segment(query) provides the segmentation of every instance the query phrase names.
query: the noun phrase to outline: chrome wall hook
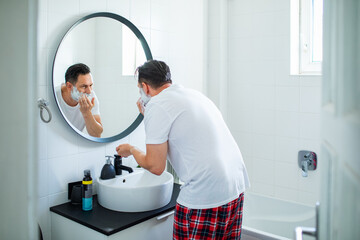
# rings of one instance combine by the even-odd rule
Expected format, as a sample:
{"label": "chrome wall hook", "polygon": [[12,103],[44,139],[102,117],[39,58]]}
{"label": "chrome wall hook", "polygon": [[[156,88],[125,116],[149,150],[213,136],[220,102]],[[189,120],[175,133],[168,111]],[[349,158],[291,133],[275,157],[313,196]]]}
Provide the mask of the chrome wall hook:
{"label": "chrome wall hook", "polygon": [[[49,105],[49,102],[42,98],[41,98],[36,102],[38,102],[38,106],[40,109],[40,117],[43,122],[48,123],[51,121],[52,117],[51,111],[50,110],[47,106]],[[49,116],[47,120],[44,118],[43,113],[43,109],[45,109],[47,111],[48,115]]]}

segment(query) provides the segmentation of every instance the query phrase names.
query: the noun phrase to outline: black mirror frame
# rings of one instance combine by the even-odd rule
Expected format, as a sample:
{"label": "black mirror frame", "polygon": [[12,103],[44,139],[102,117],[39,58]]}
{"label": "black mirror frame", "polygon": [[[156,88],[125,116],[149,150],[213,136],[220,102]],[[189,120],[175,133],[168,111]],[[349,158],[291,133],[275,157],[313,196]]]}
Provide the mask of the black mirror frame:
{"label": "black mirror frame", "polygon": [[97,13],[91,14],[84,17],[75,22],[66,32],[62,38],[59,44],[55,53],[52,68],[52,85],[54,97],[57,105],[64,119],[69,126],[76,132],[81,136],[88,140],[95,142],[106,143],[115,141],[123,138],[127,136],[137,128],[143,119],[143,115],[140,113],[133,123],[126,129],[122,132],[114,136],[105,138],[100,138],[91,136],[83,133],[69,123],[61,109],[59,105],[58,100],[56,96],[54,82],[54,69],[56,57],[61,44],[66,36],[78,25],[83,22],[89,19],[97,17],[106,17],[114,19],[124,24],[132,30],[141,43],[144,50],[145,54],[147,60],[153,60],[152,55],[149,47],[143,35],[135,25],[125,18],[119,15],[113,13],[107,12],[99,12]]}

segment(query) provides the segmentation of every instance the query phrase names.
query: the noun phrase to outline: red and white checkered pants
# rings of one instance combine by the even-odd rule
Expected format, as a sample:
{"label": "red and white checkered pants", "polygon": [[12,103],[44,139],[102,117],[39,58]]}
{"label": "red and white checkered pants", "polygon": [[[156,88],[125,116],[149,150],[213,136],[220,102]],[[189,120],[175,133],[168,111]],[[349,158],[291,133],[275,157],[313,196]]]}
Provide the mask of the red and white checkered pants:
{"label": "red and white checkered pants", "polygon": [[234,239],[241,239],[242,217],[244,196],[243,192],[238,198],[226,204],[219,207],[207,209],[191,209],[178,204],[176,206],[175,214],[174,218],[173,239],[176,240],[200,239],[198,240],[209,239],[223,240]]}

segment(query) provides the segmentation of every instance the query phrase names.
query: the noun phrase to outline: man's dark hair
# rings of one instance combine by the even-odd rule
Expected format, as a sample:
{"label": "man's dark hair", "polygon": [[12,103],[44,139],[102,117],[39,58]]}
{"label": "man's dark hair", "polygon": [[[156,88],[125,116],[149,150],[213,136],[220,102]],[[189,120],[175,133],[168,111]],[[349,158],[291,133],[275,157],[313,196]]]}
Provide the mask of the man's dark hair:
{"label": "man's dark hair", "polygon": [[149,60],[142,65],[137,68],[136,71],[138,74],[138,82],[141,83],[143,82],[149,84],[152,88],[156,89],[162,86],[167,83],[172,83],[170,69],[168,65],[164,62],[155,60]]}
{"label": "man's dark hair", "polygon": [[82,63],[78,63],[73,65],[68,68],[65,74],[65,78],[66,82],[69,82],[73,84],[74,85],[76,84],[78,76],[80,75],[84,75],[90,73],[90,68],[86,65]]}

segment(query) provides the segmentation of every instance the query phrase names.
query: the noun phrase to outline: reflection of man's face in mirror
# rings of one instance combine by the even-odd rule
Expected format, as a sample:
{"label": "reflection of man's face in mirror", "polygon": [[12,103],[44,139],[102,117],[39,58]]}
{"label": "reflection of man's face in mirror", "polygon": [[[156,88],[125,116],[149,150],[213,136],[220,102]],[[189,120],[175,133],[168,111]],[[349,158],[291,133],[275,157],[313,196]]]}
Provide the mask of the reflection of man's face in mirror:
{"label": "reflection of man's face in mirror", "polygon": [[89,73],[86,74],[79,74],[75,83],[67,82],[66,83],[66,87],[71,96],[71,100],[73,100],[76,102],[70,101],[73,102],[68,105],[76,105],[79,101],[82,96],[89,98],[90,102],[92,100],[92,96],[91,96],[93,85],[92,75]]}
{"label": "reflection of man's face in mirror", "polygon": [[70,66],[66,72],[65,77],[66,82],[61,86],[60,91],[57,95],[61,96],[62,100],[60,103],[62,110],[69,122],[81,131],[86,127],[88,134],[95,137],[100,137],[103,129],[100,117],[99,102],[93,90],[93,80],[90,72],[90,68],[84,64],[81,63]]}
{"label": "reflection of man's face in mirror", "polygon": [[81,75],[79,75],[77,81],[75,85],[78,91],[83,93],[90,94],[92,90],[93,84],[92,77],[90,73],[89,74]]}

